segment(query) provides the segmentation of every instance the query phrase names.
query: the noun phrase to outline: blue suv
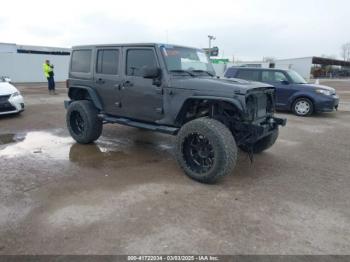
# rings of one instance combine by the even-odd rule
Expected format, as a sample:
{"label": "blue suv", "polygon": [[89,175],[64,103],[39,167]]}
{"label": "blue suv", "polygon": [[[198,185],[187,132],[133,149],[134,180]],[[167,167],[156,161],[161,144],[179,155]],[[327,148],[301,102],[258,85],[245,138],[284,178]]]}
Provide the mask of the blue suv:
{"label": "blue suv", "polygon": [[330,112],[334,110],[337,110],[339,102],[339,98],[336,94],[335,89],[331,88],[331,87],[307,83],[299,74],[292,70],[271,69],[259,68],[235,67],[229,67],[225,73],[225,77],[230,78],[237,78],[252,81],[262,82],[270,84],[274,86],[276,90],[276,109],[283,110],[291,110],[296,116],[308,116],[315,112]]}

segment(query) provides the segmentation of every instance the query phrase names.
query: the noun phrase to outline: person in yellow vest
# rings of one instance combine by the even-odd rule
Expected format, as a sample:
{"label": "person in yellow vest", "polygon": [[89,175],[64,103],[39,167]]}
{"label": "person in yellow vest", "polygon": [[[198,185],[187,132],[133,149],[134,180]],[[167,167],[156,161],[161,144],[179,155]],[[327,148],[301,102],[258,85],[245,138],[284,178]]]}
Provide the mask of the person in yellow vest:
{"label": "person in yellow vest", "polygon": [[47,59],[43,65],[43,69],[45,77],[46,77],[48,82],[48,86],[49,94],[56,94],[55,89],[54,72],[53,70],[54,66],[50,63],[49,59],[48,61]]}

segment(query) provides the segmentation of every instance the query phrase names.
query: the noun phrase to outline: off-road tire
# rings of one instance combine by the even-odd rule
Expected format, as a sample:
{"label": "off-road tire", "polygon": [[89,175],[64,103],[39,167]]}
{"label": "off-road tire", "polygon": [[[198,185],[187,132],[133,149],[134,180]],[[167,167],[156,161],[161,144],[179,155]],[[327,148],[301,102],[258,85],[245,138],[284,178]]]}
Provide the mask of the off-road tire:
{"label": "off-road tire", "polygon": [[[299,98],[298,98],[293,102],[292,107],[292,111],[296,116],[300,116],[304,117],[309,116],[314,112],[314,107],[313,103],[310,99],[303,97]],[[300,113],[303,111],[301,111],[296,108],[298,104],[299,103],[304,103],[308,105],[309,106],[309,110],[305,113]]]}
{"label": "off-road tire", "polygon": [[[179,164],[186,174],[186,175],[195,180],[204,183],[213,183],[218,179],[223,176],[231,174],[236,164],[237,156],[237,147],[233,136],[229,129],[223,124],[215,119],[205,118],[198,118],[187,123],[182,127],[177,135],[176,142],[176,157]],[[192,160],[188,157],[187,142],[191,136],[201,136],[205,137],[212,149],[212,155],[214,155],[210,169],[206,170],[205,172],[197,171],[190,164]]]}
{"label": "off-road tire", "polygon": [[268,149],[273,146],[277,139],[279,134],[279,132],[278,127],[274,132],[267,136],[262,138],[252,145],[244,145],[240,146],[240,149],[246,152],[251,152],[255,154],[258,154]]}
{"label": "off-road tire", "polygon": [[102,132],[103,125],[102,120],[98,118],[98,110],[94,107],[93,103],[87,100],[79,100],[71,103],[68,108],[66,115],[66,119],[67,127],[73,139],[82,144],[87,144],[93,142],[99,138]]}

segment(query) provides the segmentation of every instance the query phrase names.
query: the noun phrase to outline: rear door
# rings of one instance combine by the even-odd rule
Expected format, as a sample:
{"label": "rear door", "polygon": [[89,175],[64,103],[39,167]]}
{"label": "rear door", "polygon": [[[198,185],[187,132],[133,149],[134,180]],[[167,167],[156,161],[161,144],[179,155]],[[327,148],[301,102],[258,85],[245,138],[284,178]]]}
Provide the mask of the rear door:
{"label": "rear door", "polygon": [[285,107],[288,103],[288,98],[295,92],[292,84],[290,84],[287,76],[283,71],[271,70],[263,70],[262,73],[262,82],[267,83],[273,85],[276,89],[276,107]]}
{"label": "rear door", "polygon": [[238,69],[235,78],[237,78],[242,79],[250,81],[261,81],[260,79],[261,74],[260,73],[261,71],[257,69],[258,70],[252,69]]}
{"label": "rear door", "polygon": [[123,64],[125,67],[124,72],[125,74],[124,81],[121,92],[122,94],[122,108],[123,116],[139,120],[151,122],[161,119],[163,112],[163,100],[162,87],[159,81],[154,80],[156,79],[147,79],[142,77],[142,67],[146,66],[149,67],[159,67],[159,63],[154,47],[124,47],[123,50]]}
{"label": "rear door", "polygon": [[104,110],[107,114],[118,115],[120,112],[120,104],[121,98],[119,90],[123,79],[122,79],[120,67],[121,61],[121,47],[99,47],[96,51],[95,61],[94,76],[94,84],[97,91],[102,101]]}

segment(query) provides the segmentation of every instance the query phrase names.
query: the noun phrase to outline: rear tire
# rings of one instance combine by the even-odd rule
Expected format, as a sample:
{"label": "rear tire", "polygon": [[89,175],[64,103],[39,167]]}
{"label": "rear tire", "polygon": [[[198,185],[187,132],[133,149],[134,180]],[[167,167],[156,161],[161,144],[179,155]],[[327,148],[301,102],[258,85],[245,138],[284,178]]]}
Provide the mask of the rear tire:
{"label": "rear tire", "polygon": [[180,130],[176,139],[176,157],[179,164],[186,174],[189,177],[197,181],[205,183],[213,183],[220,177],[231,174],[236,164],[237,154],[237,147],[233,136],[228,128],[223,124],[215,119],[205,118],[199,118],[186,123]]}
{"label": "rear tire", "polygon": [[309,116],[313,113],[314,109],[313,103],[310,99],[302,97],[297,99],[293,102],[292,109],[293,113],[298,116]]}
{"label": "rear tire", "polygon": [[98,111],[90,101],[86,100],[81,100],[79,101],[75,101],[70,104],[67,111],[66,118],[67,127],[73,139],[82,144],[87,144],[92,142],[98,139],[102,133],[102,129],[103,125],[102,120],[98,118]]}

